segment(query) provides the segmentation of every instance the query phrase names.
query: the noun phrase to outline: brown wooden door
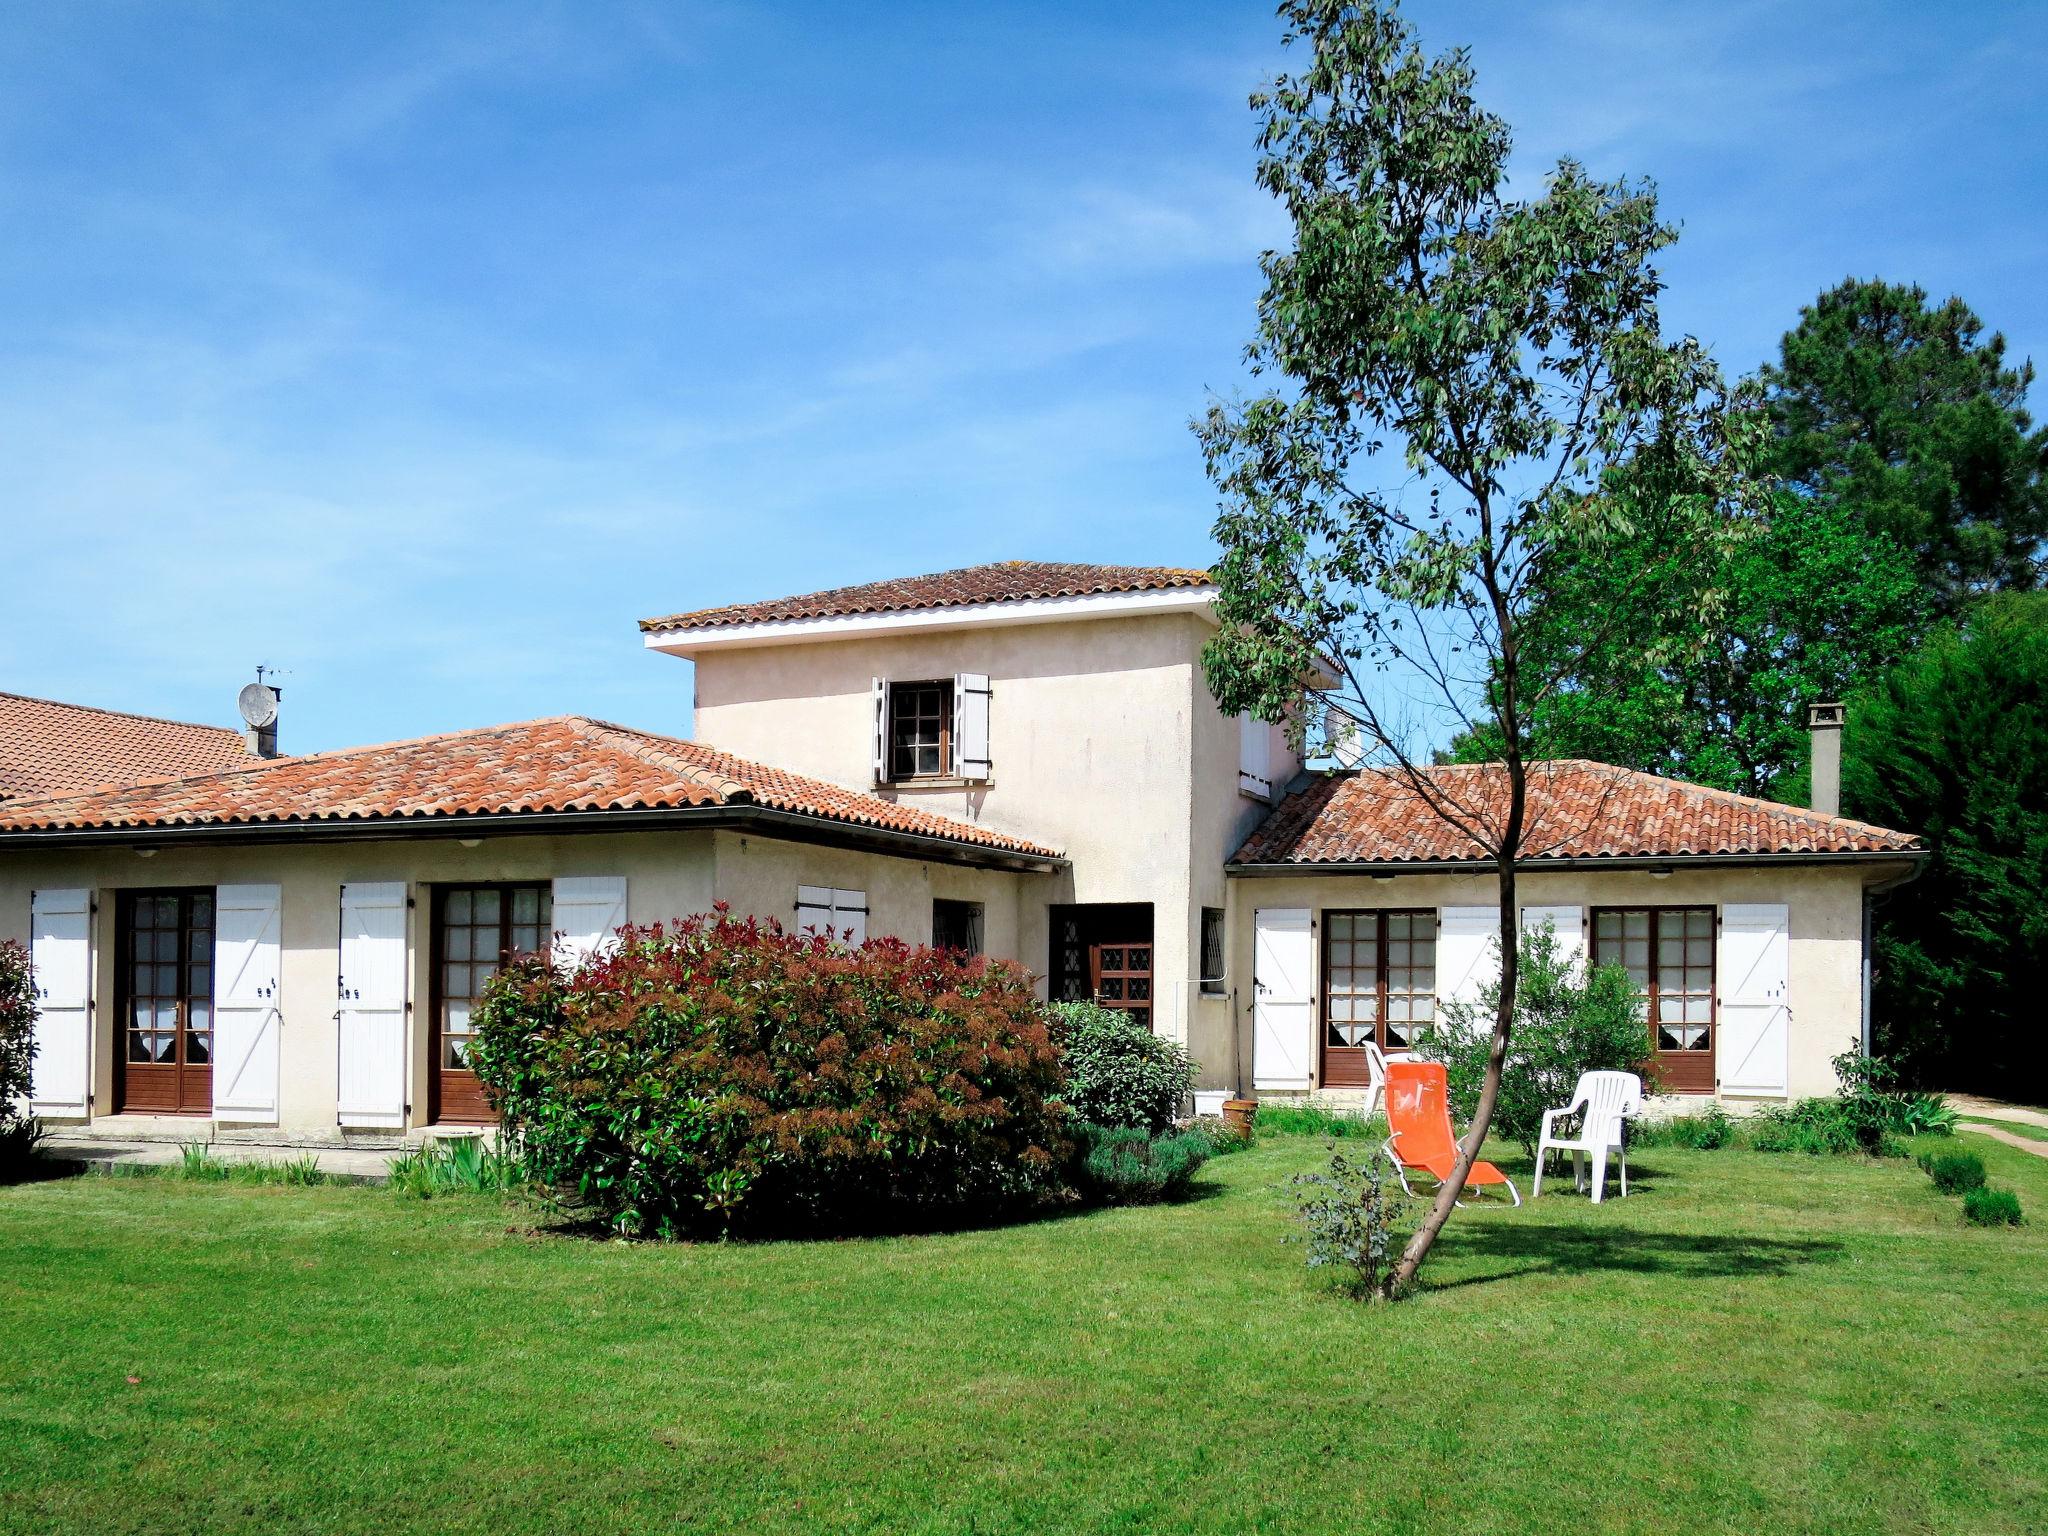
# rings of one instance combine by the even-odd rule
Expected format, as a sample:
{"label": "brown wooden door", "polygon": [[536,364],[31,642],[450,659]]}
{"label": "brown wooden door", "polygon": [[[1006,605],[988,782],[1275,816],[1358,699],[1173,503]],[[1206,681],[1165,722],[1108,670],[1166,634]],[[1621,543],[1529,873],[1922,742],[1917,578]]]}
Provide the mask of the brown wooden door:
{"label": "brown wooden door", "polygon": [[115,1071],[115,1104],[118,1111],[199,1115],[211,1113],[214,979],[214,892],[209,889],[121,892],[117,905],[118,987],[121,1036]]}
{"label": "brown wooden door", "polygon": [[1713,907],[1658,907],[1648,908],[1594,909],[1594,963],[1623,965],[1640,991],[1649,1025],[1652,1068],[1663,1091],[1681,1093],[1712,1093],[1716,1086],[1716,927]]}
{"label": "brown wooden door", "polygon": [[1319,1083],[1325,1087],[1363,1087],[1371,1083],[1368,1043],[1387,1053],[1407,1052],[1434,1018],[1436,915],[1432,909],[1331,911],[1323,915],[1323,1060]]}
{"label": "brown wooden door", "polygon": [[433,902],[433,1016],[435,1031],[429,1077],[429,1115],[433,1122],[484,1123],[496,1119],[476,1074],[467,1063],[473,1011],[488,981],[510,955],[543,951],[552,940],[551,886],[543,883],[437,886]]}
{"label": "brown wooden door", "polygon": [[1150,1027],[1153,1007],[1153,950],[1149,939],[1099,942],[1089,946],[1089,976],[1094,999],[1103,1006],[1126,1012],[1136,1022]]}

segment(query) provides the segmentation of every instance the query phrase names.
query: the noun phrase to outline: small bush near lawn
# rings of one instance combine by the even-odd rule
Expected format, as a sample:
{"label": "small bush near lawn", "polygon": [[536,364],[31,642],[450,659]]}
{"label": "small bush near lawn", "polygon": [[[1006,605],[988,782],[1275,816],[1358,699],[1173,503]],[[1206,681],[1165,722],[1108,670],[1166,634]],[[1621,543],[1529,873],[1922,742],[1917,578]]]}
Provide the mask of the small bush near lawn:
{"label": "small bush near lawn", "polygon": [[1718,1150],[1729,1145],[1735,1137],[1735,1126],[1732,1117],[1716,1102],[1696,1112],[1677,1114],[1654,1120],[1640,1120],[1629,1123],[1627,1134],[1630,1146],[1685,1148],[1696,1150]]}
{"label": "small bush near lawn", "polygon": [[1202,1137],[1206,1142],[1211,1156],[1223,1156],[1250,1149],[1254,1144],[1253,1139],[1231,1123],[1219,1117],[1197,1117],[1187,1125],[1186,1132]]}
{"label": "small bush near lawn", "polygon": [[1982,1226],[2018,1226],[2023,1220],[2020,1202],[2015,1192],[2006,1189],[1979,1187],[1967,1191],[1963,1198],[1965,1218],[1971,1223]]}
{"label": "small bush near lawn", "polygon": [[1333,1151],[1327,1171],[1294,1175],[1289,1184],[1297,1191],[1297,1215],[1303,1230],[1297,1238],[1305,1247],[1309,1269],[1327,1274],[1338,1289],[1356,1298],[1375,1294],[1398,1254],[1399,1240],[1394,1227],[1407,1213],[1407,1201],[1389,1189],[1376,1156],[1355,1164],[1340,1148]]}
{"label": "small bush near lawn", "polygon": [[1929,1176],[1940,1193],[1955,1195],[1983,1187],[1986,1181],[1986,1169],[1982,1160],[1976,1153],[1965,1150],[1945,1150],[1922,1154],[1918,1164]]}
{"label": "small bush near lawn", "polygon": [[1128,1013],[1091,1002],[1067,1002],[1051,1006],[1053,1038],[1065,1057],[1067,1080],[1062,1097],[1078,1120],[1096,1126],[1136,1126],[1158,1136],[1171,1128],[1193,1086],[1197,1068],[1178,1044],[1133,1021]]}
{"label": "small bush near lawn", "polygon": [[576,1195],[597,1218],[620,1233],[660,1236],[785,1225],[872,1226],[970,1210],[979,1215],[1056,1194],[1068,1150],[1060,1105],[1062,1061],[1026,972],[1009,964],[875,939],[857,948],[720,911],[671,926],[623,929],[617,947],[570,970],[537,958],[508,966],[493,978],[476,1012],[472,1057],[512,1149],[533,1181]]}
{"label": "small bush near lawn", "polygon": [[[1598,1069],[1642,1073],[1650,1036],[1641,1003],[1625,970],[1612,964],[1589,969],[1565,953],[1549,923],[1520,938],[1515,1019],[1490,1133],[1519,1143],[1533,1157],[1544,1111],[1568,1104],[1582,1074]],[[1468,1121],[1477,1105],[1489,1061],[1499,990],[1497,981],[1482,989],[1476,1004],[1453,1002],[1416,1044],[1419,1057],[1446,1064],[1450,1103],[1459,1119]]]}
{"label": "small bush near lawn", "polygon": [[1896,1092],[1891,1086],[1897,1074],[1888,1063],[1853,1047],[1831,1061],[1841,1086],[1836,1096],[1804,1099],[1788,1106],[1767,1106],[1754,1113],[1747,1127],[1749,1145],[1760,1151],[1904,1156],[1903,1138],[1919,1128],[1945,1135],[1954,1118],[1937,1097]]}
{"label": "small bush near lawn", "polygon": [[1289,1103],[1261,1099],[1255,1122],[1257,1132],[1284,1135],[1316,1136],[1328,1139],[1360,1138],[1375,1134],[1384,1139],[1384,1122],[1310,1098],[1304,1101]]}
{"label": "small bush near lawn", "polygon": [[1076,1161],[1076,1181],[1084,1195],[1103,1204],[1144,1204],[1184,1197],[1196,1173],[1211,1155],[1210,1138],[1199,1131],[1183,1131],[1155,1137],[1139,1127],[1076,1126],[1074,1135],[1079,1154]]}
{"label": "small bush near lawn", "polygon": [[36,1047],[34,1031],[37,1012],[28,952],[19,942],[0,940],[0,1180],[21,1172],[32,1158],[41,1137],[39,1123],[20,1106],[33,1088],[33,1065]]}
{"label": "small bush near lawn", "polygon": [[501,1148],[487,1146],[481,1137],[459,1137],[426,1144],[390,1160],[389,1188],[403,1196],[422,1199],[449,1193],[505,1193],[521,1188],[525,1181],[517,1159]]}

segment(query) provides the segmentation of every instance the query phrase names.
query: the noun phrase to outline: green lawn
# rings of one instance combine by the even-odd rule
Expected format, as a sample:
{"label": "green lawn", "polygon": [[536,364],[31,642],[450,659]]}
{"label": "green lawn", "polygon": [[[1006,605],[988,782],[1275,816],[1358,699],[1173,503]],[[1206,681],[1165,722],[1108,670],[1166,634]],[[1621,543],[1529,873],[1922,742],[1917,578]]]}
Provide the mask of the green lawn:
{"label": "green lawn", "polygon": [[598,1243],[536,1231],[527,1212],[478,1196],[417,1203],[371,1188],[289,1189],[92,1178],[0,1189],[0,1527],[10,1531],[728,1531],[1702,1532],[2048,1530],[2048,1161],[1973,1137],[1996,1181],[2019,1189],[2033,1224],[2015,1231],[1975,1231],[1912,1165],[1657,1149],[1640,1153],[1639,1194],[1595,1208],[1569,1195],[1457,1216],[1423,1295],[1390,1310],[1349,1304],[1312,1290],[1287,1230],[1284,1176],[1321,1158],[1319,1142],[1284,1138],[1212,1165],[1200,1199],[1178,1207],[1104,1212],[1025,1227],[886,1241],[722,1247]]}

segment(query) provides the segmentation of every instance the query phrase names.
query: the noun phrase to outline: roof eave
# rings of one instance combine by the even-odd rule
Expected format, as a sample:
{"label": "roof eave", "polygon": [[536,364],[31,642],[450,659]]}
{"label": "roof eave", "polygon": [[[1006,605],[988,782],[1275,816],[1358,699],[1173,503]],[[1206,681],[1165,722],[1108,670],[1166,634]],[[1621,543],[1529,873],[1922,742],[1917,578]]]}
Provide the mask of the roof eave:
{"label": "roof eave", "polygon": [[709,650],[801,644],[907,633],[932,633],[994,625],[1016,625],[1186,613],[1214,619],[1213,606],[1218,589],[1213,584],[1146,591],[1079,594],[1071,597],[1012,600],[799,619],[775,620],[696,627],[663,627],[665,620],[642,621],[643,647],[688,659]]}
{"label": "roof eave", "polygon": [[146,826],[23,828],[0,830],[0,850],[19,848],[136,846],[151,847],[448,839],[662,830],[750,830],[782,840],[848,848],[980,868],[1047,874],[1067,866],[1066,858],[963,842],[940,836],[838,821],[760,805],[746,804],[617,810],[465,813],[300,820],[270,820]]}
{"label": "roof eave", "polygon": [[[1549,870],[1650,870],[1678,868],[1764,866],[1900,862],[1916,863],[1929,855],[1927,849],[1808,851],[1775,853],[1541,856],[1516,861],[1517,872],[1541,872]],[[1292,862],[1227,861],[1224,867],[1227,875],[1255,878],[1349,875],[1389,878],[1400,875],[1487,874],[1496,867],[1491,859],[1453,860],[1296,861]]]}

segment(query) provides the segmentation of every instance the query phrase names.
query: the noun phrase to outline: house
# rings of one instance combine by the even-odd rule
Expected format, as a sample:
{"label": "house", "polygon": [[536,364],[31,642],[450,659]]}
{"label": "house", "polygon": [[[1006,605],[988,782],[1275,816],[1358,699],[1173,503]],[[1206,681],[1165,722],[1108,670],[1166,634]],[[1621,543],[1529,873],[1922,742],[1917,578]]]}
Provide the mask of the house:
{"label": "house", "polygon": [[[489,1115],[465,1058],[470,1008],[501,955],[547,942],[585,952],[625,921],[651,922],[726,904],[789,924],[960,946],[1023,962],[1054,998],[1095,997],[1189,1046],[1207,1086],[1264,1094],[1344,1093],[1362,1084],[1365,1041],[1396,1051],[1450,999],[1475,995],[1492,964],[1493,875],[1393,776],[1303,771],[1280,728],[1222,714],[1205,687],[1200,655],[1216,621],[1204,571],[1014,562],[644,620],[643,646],[694,664],[694,739],[571,716],[20,799],[0,806],[0,933],[32,944],[43,1002],[34,1109],[85,1134],[196,1134],[196,1128],[289,1139],[392,1137]],[[1828,1090],[1827,1059],[1862,1031],[1869,894],[1912,873],[1923,853],[1915,838],[1839,818],[1581,762],[1542,767],[1521,914],[1640,977],[1667,1086],[1742,1104]],[[1487,794],[1486,768],[1454,768],[1466,793]]]}

